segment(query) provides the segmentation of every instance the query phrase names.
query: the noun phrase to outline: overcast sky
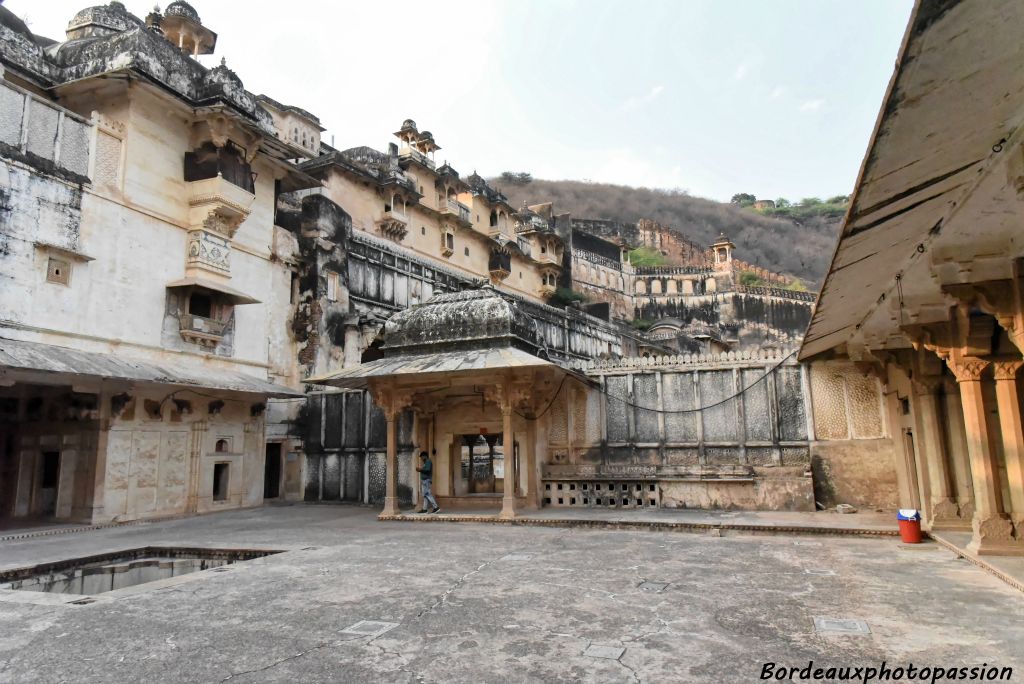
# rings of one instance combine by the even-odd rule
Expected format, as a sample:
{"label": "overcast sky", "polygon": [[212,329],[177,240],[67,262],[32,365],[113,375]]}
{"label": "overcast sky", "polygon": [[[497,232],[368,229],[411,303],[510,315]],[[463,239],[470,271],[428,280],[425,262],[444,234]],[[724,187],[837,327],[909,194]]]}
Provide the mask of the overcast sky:
{"label": "overcast sky", "polygon": [[[896,58],[912,0],[748,0],[463,0],[345,2],[196,0],[192,3],[207,27],[218,33],[217,54],[201,60],[211,66],[223,56],[250,90],[313,111],[327,129],[324,140],[344,148],[363,144],[384,149],[404,118],[413,118],[442,145],[437,161],[448,160],[459,172],[495,175],[505,170],[526,171],[539,178],[577,179],[687,190],[692,194],[723,200],[740,191],[767,198],[826,196],[850,193]],[[33,32],[60,40],[70,19],[88,0],[6,0],[5,6],[28,21]],[[144,18],[152,3],[125,0],[129,10]]]}

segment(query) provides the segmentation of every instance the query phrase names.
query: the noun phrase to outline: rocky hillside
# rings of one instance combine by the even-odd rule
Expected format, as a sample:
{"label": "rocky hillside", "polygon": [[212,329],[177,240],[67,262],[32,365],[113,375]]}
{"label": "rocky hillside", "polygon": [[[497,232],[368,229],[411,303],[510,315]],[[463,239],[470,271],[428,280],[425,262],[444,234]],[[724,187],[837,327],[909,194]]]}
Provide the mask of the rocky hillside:
{"label": "rocky hillside", "polygon": [[737,245],[736,257],[771,270],[795,276],[812,288],[818,286],[827,270],[837,237],[842,217],[832,204],[828,210],[803,210],[795,206],[792,211],[759,212],[748,206],[718,202],[690,196],[683,192],[574,181],[530,180],[526,182],[497,178],[489,181],[507,195],[513,206],[553,201],[557,212],[570,212],[574,217],[607,219],[628,222],[646,218],[671,227],[697,243],[708,245],[723,232]]}

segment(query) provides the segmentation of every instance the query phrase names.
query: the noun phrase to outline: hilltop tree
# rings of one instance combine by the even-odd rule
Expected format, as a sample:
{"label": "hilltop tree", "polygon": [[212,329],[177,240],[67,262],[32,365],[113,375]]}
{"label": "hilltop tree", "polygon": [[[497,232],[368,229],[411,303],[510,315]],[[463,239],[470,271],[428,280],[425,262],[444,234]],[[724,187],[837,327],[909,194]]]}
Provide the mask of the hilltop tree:
{"label": "hilltop tree", "polygon": [[519,186],[525,186],[532,182],[533,178],[531,174],[526,172],[517,172],[505,171],[500,175],[500,180],[506,183]]}
{"label": "hilltop tree", "polygon": [[756,201],[756,197],[752,194],[746,193],[738,193],[733,195],[730,201],[731,204],[741,206],[750,206]]}

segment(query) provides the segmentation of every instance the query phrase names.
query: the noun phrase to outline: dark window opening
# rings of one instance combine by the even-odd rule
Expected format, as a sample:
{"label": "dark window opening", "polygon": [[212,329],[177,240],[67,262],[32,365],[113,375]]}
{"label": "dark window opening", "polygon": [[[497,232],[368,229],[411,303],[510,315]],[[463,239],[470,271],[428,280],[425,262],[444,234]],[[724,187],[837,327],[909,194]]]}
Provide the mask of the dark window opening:
{"label": "dark window opening", "polygon": [[42,470],[40,487],[43,489],[53,489],[58,486],[60,465],[60,453],[55,451],[51,451],[42,453]]}
{"label": "dark window opening", "polygon": [[230,451],[230,442],[226,439],[218,439],[215,446],[215,451],[219,453],[225,453]]}
{"label": "dark window opening", "polygon": [[498,217],[496,211],[491,211],[489,219],[489,223],[490,227],[496,227],[498,224]]}
{"label": "dark window opening", "polygon": [[229,141],[224,147],[217,147],[211,142],[204,143],[201,147],[185,154],[184,174],[185,180],[189,182],[215,178],[219,174],[227,181],[251,193],[255,192],[254,184],[256,175],[246,160],[242,150]]}
{"label": "dark window opening", "polygon": [[212,310],[213,306],[211,297],[207,295],[198,293],[192,293],[189,298],[188,314],[208,318],[212,318]]}
{"label": "dark window opening", "polygon": [[280,497],[282,462],[281,443],[266,443],[265,462],[264,497],[266,500]]}
{"label": "dark window opening", "polygon": [[228,497],[228,486],[229,470],[230,464],[226,463],[215,463],[213,474],[213,501],[226,501]]}

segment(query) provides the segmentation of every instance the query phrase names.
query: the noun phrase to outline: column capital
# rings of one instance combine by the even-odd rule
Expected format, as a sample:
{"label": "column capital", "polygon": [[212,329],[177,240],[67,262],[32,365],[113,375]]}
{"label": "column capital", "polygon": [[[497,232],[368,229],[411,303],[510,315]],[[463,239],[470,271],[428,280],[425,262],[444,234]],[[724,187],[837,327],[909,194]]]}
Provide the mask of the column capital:
{"label": "column capital", "polygon": [[958,357],[954,355],[946,359],[947,364],[959,383],[980,381],[982,375],[991,363],[989,361],[975,357]]}
{"label": "column capital", "polygon": [[1015,380],[1019,369],[1024,366],[1024,359],[1019,360],[1003,361],[998,361],[992,362],[995,380]]}
{"label": "column capital", "polygon": [[531,386],[520,383],[514,383],[507,381],[500,381],[484,388],[485,399],[498,405],[503,414],[511,414],[514,408],[529,402],[532,394]]}
{"label": "column capital", "polygon": [[406,408],[412,405],[412,401],[416,390],[406,389],[399,389],[392,386],[382,385],[371,385],[369,391],[374,402],[383,412],[386,420],[392,421]]}

